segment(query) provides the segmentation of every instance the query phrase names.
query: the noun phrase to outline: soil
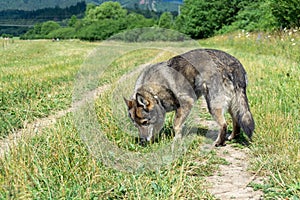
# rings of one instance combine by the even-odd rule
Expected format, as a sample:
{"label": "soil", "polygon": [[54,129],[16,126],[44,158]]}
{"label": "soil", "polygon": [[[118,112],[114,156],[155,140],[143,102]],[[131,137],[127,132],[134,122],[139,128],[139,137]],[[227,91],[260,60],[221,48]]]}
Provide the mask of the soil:
{"label": "soil", "polygon": [[220,148],[216,148],[217,156],[224,158],[228,164],[219,166],[219,170],[215,172],[213,176],[206,177],[206,181],[208,182],[208,191],[212,194],[218,199],[224,200],[231,199],[237,199],[241,200],[252,199],[257,200],[262,199],[263,193],[262,191],[254,191],[252,187],[248,186],[252,182],[259,183],[263,183],[263,178],[256,176],[256,174],[253,174],[248,171],[249,162],[248,159],[248,153],[249,149],[245,148],[243,149],[235,148],[230,145],[225,146]]}

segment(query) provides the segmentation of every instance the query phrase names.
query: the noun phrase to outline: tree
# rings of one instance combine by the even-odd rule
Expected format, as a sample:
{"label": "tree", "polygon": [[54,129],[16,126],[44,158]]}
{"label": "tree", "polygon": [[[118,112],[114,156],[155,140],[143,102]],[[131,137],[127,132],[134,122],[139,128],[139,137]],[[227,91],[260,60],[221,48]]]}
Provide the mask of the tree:
{"label": "tree", "polygon": [[41,35],[45,36],[49,34],[52,31],[60,28],[61,27],[57,22],[51,21],[46,21],[48,22],[43,23],[41,27]]}
{"label": "tree", "polygon": [[143,16],[143,15],[135,13],[131,13],[126,16],[127,28],[128,29],[138,28],[147,27],[152,27],[156,22],[156,21],[152,19],[148,19]]}
{"label": "tree", "polygon": [[191,36],[194,38],[204,38],[212,36],[216,31],[220,30],[223,26],[231,24],[234,20],[234,18],[238,11],[238,4],[241,0],[213,0],[209,1],[203,0],[185,0],[183,5],[181,9],[181,14],[177,17],[176,22],[176,27],[178,30]]}
{"label": "tree", "polygon": [[113,2],[107,1],[109,2],[105,2],[98,6],[94,8],[88,8],[85,19],[88,21],[96,21],[106,19],[112,19],[117,20],[125,17],[128,11],[122,8],[120,3],[118,2]]}
{"label": "tree", "polygon": [[173,15],[169,12],[165,12],[160,16],[159,23],[159,27],[164,28],[171,29],[173,26]]}
{"label": "tree", "polygon": [[117,21],[117,20],[108,19],[104,19],[104,20],[94,22],[89,25],[85,26],[81,29],[79,30],[78,37],[80,39],[92,41],[98,40],[102,40],[106,39],[115,34],[126,28],[125,23],[126,23],[124,19],[122,21],[121,19]]}
{"label": "tree", "polygon": [[68,22],[68,26],[71,27],[75,27],[77,23],[78,20],[76,16],[74,15],[72,15],[72,16]]}
{"label": "tree", "polygon": [[270,0],[271,2],[271,10],[278,23],[280,26],[289,28],[294,27],[300,27],[300,5],[299,0]]}

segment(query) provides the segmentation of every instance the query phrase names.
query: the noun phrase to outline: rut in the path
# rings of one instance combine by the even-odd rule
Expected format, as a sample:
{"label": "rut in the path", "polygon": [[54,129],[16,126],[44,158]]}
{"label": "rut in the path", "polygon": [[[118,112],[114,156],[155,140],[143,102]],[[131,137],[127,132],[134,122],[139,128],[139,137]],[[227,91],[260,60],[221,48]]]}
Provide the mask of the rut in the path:
{"label": "rut in the path", "polygon": [[251,182],[262,183],[263,179],[255,174],[251,174],[248,170],[249,160],[248,155],[250,150],[246,148],[242,149],[238,148],[234,148],[230,145],[226,145],[225,147],[220,148],[216,148],[217,156],[224,158],[228,164],[219,166],[219,170],[215,172],[213,176],[207,177],[206,180],[209,184],[208,191],[212,194],[218,199],[222,200],[233,199],[245,200],[252,199],[257,200],[262,199],[263,192],[259,191],[254,191],[252,187],[248,186]]}
{"label": "rut in the path", "polygon": [[[226,160],[226,164],[219,166],[219,170],[215,172],[213,176],[206,177],[207,187],[208,191],[212,194],[218,199],[223,200],[230,200],[234,199],[241,200],[249,200],[247,199],[257,200],[262,199],[263,192],[259,191],[254,191],[252,187],[248,186],[251,182],[262,183],[264,178],[256,176],[256,173],[252,174],[248,171],[249,161],[249,148],[245,147],[241,149],[232,147],[232,145],[228,144],[225,146],[216,148],[211,144],[206,144],[201,148],[205,151],[211,151],[212,149],[216,151],[217,156],[222,158]],[[201,124],[208,127],[208,131],[205,136],[213,141],[216,139],[218,130],[216,131],[218,127],[216,122],[214,121],[197,119]],[[206,103],[204,99],[203,99],[200,107],[208,112]]]}
{"label": "rut in the path", "polygon": [[[111,84],[108,84],[95,89],[95,90],[89,92],[83,100],[75,103],[74,102],[72,107],[65,110],[59,111],[56,113],[47,117],[35,120],[34,122],[26,124],[24,124],[24,128],[12,133],[6,137],[2,139],[0,137],[0,157],[1,157],[6,153],[8,153],[10,148],[18,144],[19,140],[23,138],[29,138],[42,132],[43,129],[52,125],[56,123],[57,119],[61,118],[67,114],[72,112],[79,106],[92,98],[96,98],[103,92],[112,86]],[[162,56],[164,52],[162,51],[155,57],[151,61],[140,66],[134,71],[130,73],[123,75],[117,82],[121,82],[132,76],[133,74],[140,73],[143,69],[149,65],[155,60]]]}

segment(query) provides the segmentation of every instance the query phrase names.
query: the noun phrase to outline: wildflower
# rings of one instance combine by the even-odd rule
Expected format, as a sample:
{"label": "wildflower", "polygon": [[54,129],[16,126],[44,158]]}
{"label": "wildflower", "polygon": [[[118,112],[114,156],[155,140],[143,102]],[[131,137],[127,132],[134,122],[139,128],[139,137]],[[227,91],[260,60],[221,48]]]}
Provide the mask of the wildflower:
{"label": "wildflower", "polygon": [[292,35],[292,31],[291,32],[290,30],[289,35]]}
{"label": "wildflower", "polygon": [[294,40],[294,38],[292,38],[291,41],[292,43]]}
{"label": "wildflower", "polygon": [[297,43],[292,43],[292,46],[295,46],[296,44]]}

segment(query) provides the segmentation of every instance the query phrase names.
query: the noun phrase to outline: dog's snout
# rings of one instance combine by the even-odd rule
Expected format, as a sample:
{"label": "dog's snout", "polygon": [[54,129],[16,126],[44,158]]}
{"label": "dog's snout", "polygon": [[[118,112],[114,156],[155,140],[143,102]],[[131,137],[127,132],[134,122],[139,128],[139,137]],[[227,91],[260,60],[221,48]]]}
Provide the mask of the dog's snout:
{"label": "dog's snout", "polygon": [[142,146],[146,146],[147,142],[146,138],[140,138],[139,140],[139,144]]}

